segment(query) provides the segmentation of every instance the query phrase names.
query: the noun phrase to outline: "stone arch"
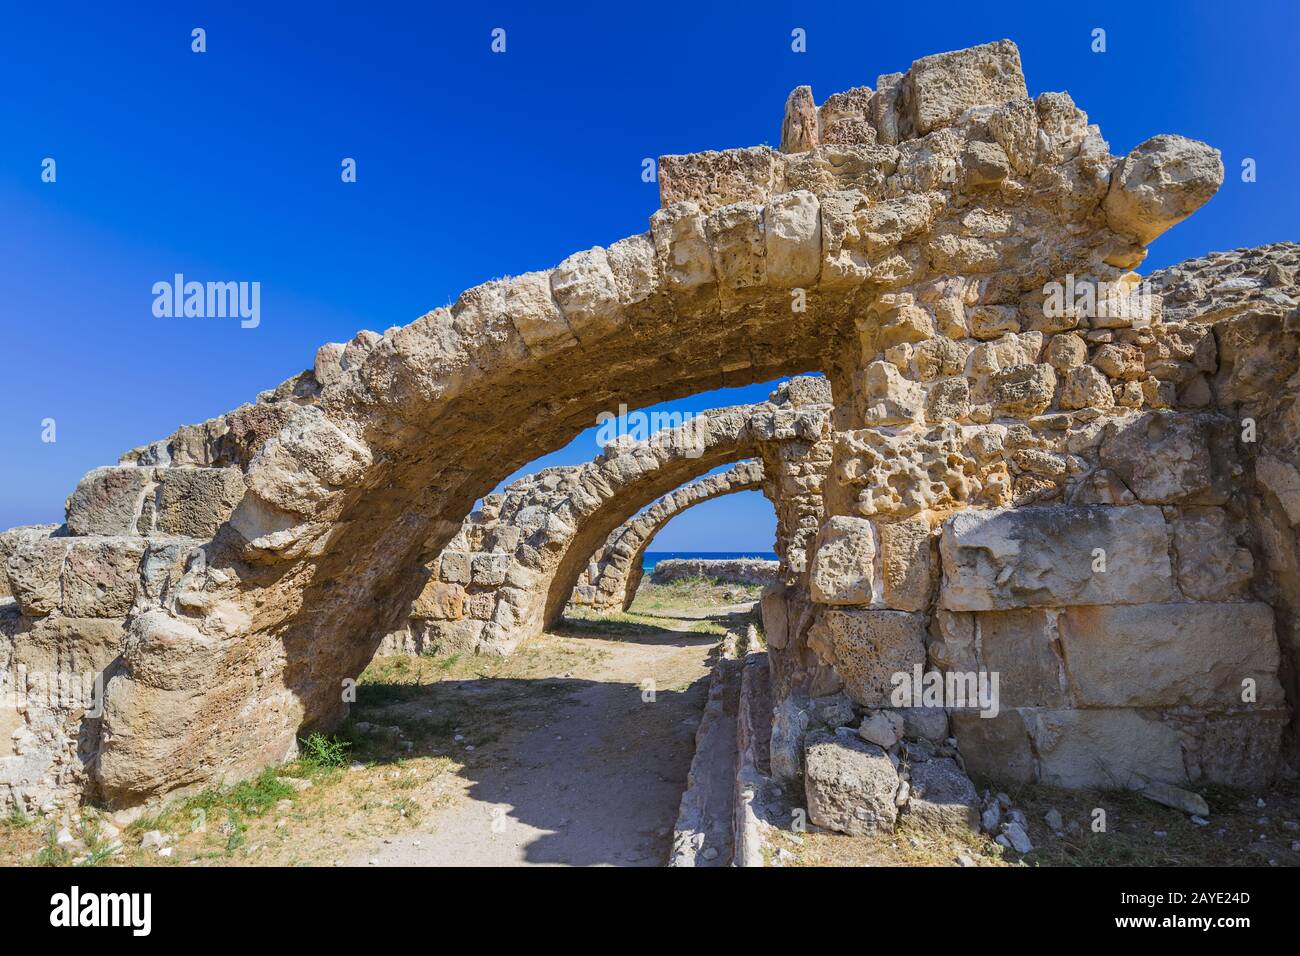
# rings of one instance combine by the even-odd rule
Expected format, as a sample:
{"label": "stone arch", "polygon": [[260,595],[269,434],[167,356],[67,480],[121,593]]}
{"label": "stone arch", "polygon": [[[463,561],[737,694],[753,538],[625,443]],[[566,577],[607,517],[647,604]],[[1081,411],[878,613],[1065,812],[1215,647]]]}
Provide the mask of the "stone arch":
{"label": "stone arch", "polygon": [[[811,96],[791,97],[781,152],[762,147],[661,158],[661,204],[645,234],[577,253],[552,270],[488,282],[408,325],[320,349],[314,367],[238,410],[127,454],[119,467],[90,473],[72,496],[65,530],[11,532],[4,547],[14,607],[0,622],[12,647],[76,649],[108,678],[101,724],[72,711],[24,719],[41,734],[30,794],[94,789],[116,804],[248,774],[291,753],[303,729],[331,724],[347,712],[342,685],[370,660],[381,638],[402,620],[423,582],[413,570],[440,553],[475,502],[509,473],[563,444],[620,401],[634,408],[715,388],[823,370],[835,385],[834,430],[865,446],[861,431],[1037,417],[1049,409],[1090,408],[1127,352],[1061,367],[1042,360],[1046,337],[1074,326],[1044,315],[1044,283],[1068,275],[1132,286],[1146,244],[1208,200],[1223,179],[1217,151],[1177,136],[1157,136],[1118,159],[1066,94],[1028,95],[1014,43],[1004,41],[918,60],[908,70],[812,107]],[[822,475],[791,462],[790,480],[804,487],[787,514],[790,575],[805,574]],[[1183,400],[1181,392],[1118,375],[1116,390],[1132,408]],[[836,452],[836,515],[859,495],[894,492],[854,486],[852,457]],[[589,542],[594,549],[627,513]],[[636,454],[614,456],[635,470]]]}
{"label": "stone arch", "polygon": [[428,567],[429,580],[412,606],[411,620],[386,641],[387,650],[509,653],[522,641],[557,622],[592,553],[617,528],[652,501],[718,467],[756,454],[772,463],[776,475],[783,450],[787,457],[810,445],[824,444],[829,436],[830,394],[827,380],[798,377],[782,384],[764,403],[710,410],[643,440],[611,442],[599,457],[583,465],[548,469],[522,477],[468,516],[450,546]]}
{"label": "stone arch", "polygon": [[642,562],[649,544],[672,519],[698,504],[724,496],[748,490],[762,489],[764,477],[761,459],[741,462],[727,471],[699,479],[664,496],[614,530],[591,556],[572,593],[569,604],[603,609],[627,610],[642,579]]}

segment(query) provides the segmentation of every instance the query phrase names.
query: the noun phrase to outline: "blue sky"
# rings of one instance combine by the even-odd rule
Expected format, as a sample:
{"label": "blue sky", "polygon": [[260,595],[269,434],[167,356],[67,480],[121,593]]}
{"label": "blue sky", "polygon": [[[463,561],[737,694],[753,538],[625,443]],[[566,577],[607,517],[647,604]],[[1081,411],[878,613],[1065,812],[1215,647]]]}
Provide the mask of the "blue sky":
{"label": "blue sky", "polygon": [[[1295,186],[1298,7],[1291,3],[926,4],[914,17],[899,5],[782,3],[613,5],[571,4],[567,13],[540,12],[531,5],[478,4],[452,12],[428,3],[315,4],[306,12],[284,3],[10,4],[0,19],[0,321],[5,346],[0,413],[0,526],[61,519],[63,500],[86,470],[175,428],[228,410],[308,366],[318,344],[410,321],[485,279],[551,266],[572,252],[642,231],[657,203],[657,187],[640,181],[641,160],[660,154],[778,142],[783,102],[791,87],[810,82],[818,100],[934,53],[1009,36],[1019,44],[1031,93],[1066,89],[1097,123],[1118,155],[1156,132],[1179,132],[1223,149],[1228,181],[1210,204],[1153,246],[1149,268],[1218,249],[1296,238],[1300,193]],[[655,549],[767,549],[772,541],[772,510],[755,492],[694,508],[666,529]],[[154,318],[151,286],[179,272],[193,279],[261,282],[261,325],[243,330],[235,319]],[[768,388],[699,395],[674,407],[695,409],[762,398]],[[590,432],[541,463],[587,461],[597,450]],[[1245,185],[1238,174],[1243,157],[1256,159],[1259,181]],[[340,182],[342,158],[356,158],[358,182]],[[207,53],[190,52],[193,27],[207,30]],[[789,50],[794,27],[807,30],[808,52]],[[1090,52],[1091,31],[1106,29],[1107,53]],[[40,182],[44,157],[57,161],[57,182]],[[506,53],[489,51],[495,27],[506,30]],[[45,418],[57,421],[57,442],[40,441]]]}

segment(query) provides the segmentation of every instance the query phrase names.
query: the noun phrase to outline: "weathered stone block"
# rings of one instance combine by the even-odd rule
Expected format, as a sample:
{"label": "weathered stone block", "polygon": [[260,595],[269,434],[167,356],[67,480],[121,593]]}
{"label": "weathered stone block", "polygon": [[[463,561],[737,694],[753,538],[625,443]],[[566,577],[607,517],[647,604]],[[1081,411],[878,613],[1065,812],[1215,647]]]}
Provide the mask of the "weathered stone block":
{"label": "weathered stone block", "polygon": [[980,781],[991,783],[1022,784],[1034,782],[1037,777],[1037,767],[1024,717],[1021,711],[1012,709],[1002,711],[995,717],[983,717],[977,712],[965,711],[952,713],[951,718],[954,733],[967,770]]}
{"label": "weathered stone block", "polygon": [[1254,680],[1260,705],[1279,706],[1284,698],[1276,676],[1279,654],[1271,607],[1260,603],[1211,604],[1206,603],[1068,608],[1060,614],[1059,634],[1076,700],[1083,706],[1225,708],[1242,705],[1242,680]]}
{"label": "weathered stone block", "polygon": [[1012,707],[1064,706],[1067,702],[1062,661],[1056,649],[1055,612],[1037,608],[983,612],[975,615],[978,636],[979,658],[984,670],[998,675],[999,706]]}
{"label": "weathered stone block", "polygon": [[665,155],[660,157],[658,171],[661,207],[666,207],[679,202],[695,202],[705,213],[717,207],[740,202],[763,203],[772,192],[776,173],[776,154],[769,147],[758,146],[720,151],[709,151],[680,155]]}
{"label": "weathered stone block", "polygon": [[1239,598],[1247,593],[1254,570],[1254,562],[1250,551],[1240,546],[1233,523],[1221,508],[1184,508],[1171,523],[1174,538],[1175,568],[1179,587],[1185,597],[1195,601],[1221,601]]}
{"label": "weathered stone block", "polygon": [[766,245],[767,276],[769,284],[785,288],[806,287],[816,283],[820,271],[821,259],[821,222],[818,200],[814,194],[804,189],[774,197],[764,209],[764,233]]}
{"label": "weathered stone block", "polygon": [[471,570],[469,553],[456,551],[448,551],[443,553],[440,565],[440,575],[441,579],[450,583],[466,584],[470,583]]}
{"label": "weathered stone block", "polygon": [[134,601],[140,578],[140,567],[146,544],[144,538],[87,538],[76,542],[68,552],[63,571],[63,611],[70,617],[119,617],[126,615]]}
{"label": "weathered stone block", "polygon": [[14,664],[24,664],[29,671],[44,674],[93,675],[101,672],[121,654],[125,635],[122,621],[117,619],[93,618],[71,618],[60,615],[51,615],[33,622],[14,636]]}
{"label": "weathered stone block", "polygon": [[[1011,510],[968,511],[954,516],[945,523],[940,546],[944,577],[940,604],[949,610],[987,610],[1026,607],[1061,607],[1080,604],[1136,604],[1173,600],[1174,594],[1167,528],[1159,508],[1090,506],[1086,507],[1034,507]],[[1103,556],[1105,571],[1096,570]]]}
{"label": "weathered stone block", "polygon": [[938,570],[934,559],[929,520],[919,515],[901,521],[878,524],[877,529],[880,545],[880,561],[882,584],[882,601],[888,608],[906,611],[923,611],[928,609]]}
{"label": "weathered stone block", "polygon": [[572,255],[557,266],[551,273],[551,287],[555,300],[559,305],[570,328],[579,341],[587,342],[595,341],[608,334],[617,327],[621,314],[616,283],[605,251],[601,246]]}
{"label": "weathered stone block", "polygon": [[1045,710],[1026,713],[1035,750],[1039,757],[1039,783],[1076,789],[1139,789],[1150,780],[1185,786],[1188,782],[1179,732],[1169,725],[1131,709],[1106,709],[1102,710]]}
{"label": "weathered stone block", "polygon": [[448,583],[436,580],[429,580],[413,604],[410,617],[421,619],[431,619],[454,620],[464,616],[465,591],[461,585]]}
{"label": "weathered stone block", "polygon": [[1212,449],[1221,439],[1214,433],[1225,426],[1225,419],[1209,415],[1156,411],[1108,424],[1100,450],[1100,463],[1115,472],[1139,500],[1146,504],[1221,504],[1227,497],[1224,479],[1215,470]]}
{"label": "weathered stone block", "polygon": [[926,57],[914,62],[907,74],[912,125],[917,133],[923,135],[953,122],[971,106],[1002,104],[1010,100],[1024,100],[1028,97],[1018,49],[1009,39],[970,48]]}
{"label": "weathered stone block", "polygon": [[992,401],[998,414],[1018,417],[1040,415],[1052,402],[1056,385],[1055,371],[1049,364],[1014,365],[995,372],[990,379]]}
{"label": "weathered stone block", "polygon": [[936,757],[911,764],[909,777],[910,794],[907,806],[907,815],[926,828],[963,832],[978,831],[980,812],[979,797],[969,777],[961,770],[954,759]]}
{"label": "weathered stone block", "polygon": [[1118,233],[1132,237],[1144,245],[1189,215],[1211,198],[1223,182],[1224,170],[1219,151],[1203,143],[1175,135],[1162,134],[1143,142],[1121,161],[1113,175],[1103,205],[1109,225]]}
{"label": "weathered stone block", "polygon": [[82,478],[66,504],[66,521],[69,531],[75,535],[120,535],[137,533],[136,523],[145,494],[153,484],[155,472],[153,468],[129,466],[111,466],[93,469]]}
{"label": "weathered stone block", "polygon": [[161,484],[155,530],[163,534],[178,535],[209,540],[230,517],[244,494],[243,476],[238,469],[160,469]]}
{"label": "weathered stone block", "polygon": [[802,772],[802,761],[805,735],[810,721],[809,702],[806,696],[798,692],[794,692],[779,701],[773,709],[769,750],[770,770],[774,779],[787,783],[796,779]]}
{"label": "weathered stone block", "polygon": [[9,589],[23,613],[29,616],[43,616],[59,609],[62,598],[62,574],[65,557],[77,539],[69,537],[47,538],[24,539],[16,544],[5,566]]}
{"label": "weathered stone block", "polygon": [[875,534],[870,521],[860,518],[834,515],[823,525],[818,534],[809,572],[809,582],[812,600],[825,604],[869,604],[873,601],[874,566],[877,550]]}
{"label": "weathered stone block", "polygon": [[1203,782],[1230,787],[1263,787],[1272,783],[1278,767],[1283,732],[1287,722],[1284,710],[1265,714],[1209,718],[1202,731],[1198,759]]}
{"label": "weathered stone block", "polygon": [[808,735],[805,753],[805,788],[809,818],[815,825],[852,835],[868,835],[891,832],[896,820],[895,796],[899,782],[896,767],[891,757],[878,747],[857,739],[816,732]]}
{"label": "weathered stone block", "polygon": [[893,674],[911,674],[914,666],[924,663],[926,654],[924,640],[925,616],[906,612],[860,608],[851,609],[827,608],[808,632],[808,645],[834,668],[844,682],[846,692],[857,704],[868,707],[888,706],[894,685]]}

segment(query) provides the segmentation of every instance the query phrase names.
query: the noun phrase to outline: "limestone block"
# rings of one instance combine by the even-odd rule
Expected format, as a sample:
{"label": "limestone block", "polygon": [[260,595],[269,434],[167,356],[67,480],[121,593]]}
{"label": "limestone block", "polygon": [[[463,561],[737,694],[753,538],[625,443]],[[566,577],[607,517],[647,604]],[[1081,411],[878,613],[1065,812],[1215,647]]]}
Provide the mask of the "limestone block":
{"label": "limestone block", "polygon": [[659,276],[654,241],[648,232],[622,239],[607,248],[607,257],[614,279],[619,301],[624,306],[636,304],[646,300],[659,289]]}
{"label": "limestone block", "polygon": [[63,570],[63,610],[69,617],[122,617],[132,608],[140,579],[140,568],[146,545],[143,538],[118,537],[80,539],[68,550]]}
{"label": "limestone block", "polygon": [[1021,175],[1027,175],[1033,171],[1037,148],[1038,132],[1038,119],[1034,103],[1026,98],[1010,100],[990,113],[988,123],[989,130],[995,141],[1002,147],[1015,171]]}
{"label": "limestone block", "polygon": [[236,468],[205,469],[171,468],[159,470],[160,485],[158,509],[155,519],[156,532],[210,540],[221,525],[228,520],[244,494],[245,487],[242,473]]}
{"label": "limestone block", "polygon": [[963,378],[953,378],[938,382],[931,386],[926,394],[925,415],[927,422],[934,423],[957,421],[967,418],[970,413],[970,390],[968,381]]}
{"label": "limestone block", "polygon": [[1020,710],[1007,709],[992,717],[986,717],[971,711],[954,712],[951,716],[953,730],[967,771],[978,780],[992,784],[1027,784],[1037,780],[1037,766],[1024,716]]}
{"label": "limestone block", "polygon": [[562,262],[551,273],[551,290],[573,334],[583,343],[596,341],[616,329],[620,321],[621,311],[616,283],[605,250],[599,247],[574,254]]}
{"label": "limestone block", "polygon": [[471,568],[470,563],[471,557],[469,553],[461,551],[445,551],[441,558],[439,575],[442,580],[451,583],[470,584]]}
{"label": "limestone block", "polygon": [[669,289],[688,292],[715,282],[711,252],[704,228],[704,217],[694,202],[679,202],[662,208],[651,216],[651,231],[661,272]]}
{"label": "limestone block", "polygon": [[986,340],[994,339],[1008,333],[1019,333],[1021,329],[1017,309],[1007,306],[983,305],[974,307],[967,311],[967,315],[970,327],[970,333],[975,339]]}
{"label": "limestone block", "polygon": [[908,816],[927,829],[978,832],[980,812],[979,796],[969,777],[958,766],[954,759],[947,757],[935,757],[911,764],[909,778],[910,788],[907,809]]}
{"label": "limestone block", "polygon": [[1271,455],[1261,455],[1256,465],[1256,477],[1260,484],[1277,498],[1283,509],[1291,526],[1300,525],[1300,471],[1292,464],[1281,461]]}
{"label": "limestone block", "polygon": [[47,539],[59,529],[59,525],[47,524],[41,525],[19,526],[0,533],[0,598],[12,597],[6,570],[10,557],[25,542]]}
{"label": "limestone block", "polygon": [[434,619],[455,620],[464,616],[465,591],[463,586],[430,579],[412,605],[410,616],[417,619]]}
{"label": "limestone block", "polygon": [[992,400],[996,410],[999,414],[1017,417],[1038,415],[1051,405],[1056,387],[1056,379],[1054,369],[1048,364],[1012,365],[994,373],[991,378]]}
{"label": "limestone block", "polygon": [[1027,100],[1028,96],[1017,46],[1008,39],[996,42],[957,51],[928,56],[914,62],[908,72],[906,81],[910,94],[909,100],[912,126],[918,134],[923,135],[951,123],[972,106],[1001,104],[1011,100]]}
{"label": "limestone block", "polygon": [[1102,710],[1043,710],[1025,713],[1039,762],[1039,783],[1075,789],[1141,789],[1148,780],[1184,786],[1188,784],[1179,732],[1169,725],[1133,709],[1106,709]]}
{"label": "limestone block", "polygon": [[821,220],[819,202],[814,194],[805,189],[773,197],[764,210],[764,234],[766,245],[767,277],[769,284],[783,288],[808,287],[817,282],[821,264]]}
{"label": "limestone block", "polygon": [[1283,734],[1287,721],[1285,710],[1266,714],[1214,717],[1208,718],[1202,731],[1198,756],[1201,779],[1207,783],[1237,788],[1263,787],[1272,783],[1278,766]]}
{"label": "limestone block", "polygon": [[82,677],[99,674],[114,661],[121,652],[125,635],[122,621],[117,619],[93,618],[72,618],[59,615],[51,615],[33,622],[15,635],[13,663],[25,665],[30,673],[78,675]]}
{"label": "limestone block", "polygon": [[765,586],[760,599],[760,605],[764,635],[769,646],[779,650],[787,646],[789,638],[789,629],[787,603],[784,586],[777,584]]}
{"label": "limestone block", "polygon": [[809,646],[834,668],[844,682],[844,690],[855,703],[867,707],[888,706],[895,683],[892,677],[900,673],[911,674],[915,665],[924,663],[926,655],[924,637],[925,615],[898,611],[861,608],[826,608],[806,635]]}
{"label": "limestone block", "polygon": [[1211,198],[1223,182],[1224,170],[1219,151],[1203,143],[1175,135],[1158,135],[1140,144],[1116,166],[1103,206],[1109,225],[1118,233],[1132,237],[1144,245],[1189,215]]}
{"label": "limestone block", "polygon": [[781,134],[780,151],[784,153],[797,153],[807,151],[819,144],[819,119],[811,87],[804,85],[795,88],[790,94],[786,102]]}
{"label": "limestone block", "polygon": [[1154,411],[1108,424],[1100,451],[1100,464],[1116,473],[1138,499],[1146,504],[1221,504],[1227,497],[1224,476],[1216,473],[1212,449],[1222,440],[1216,433],[1226,420],[1207,415],[1160,411]]}
{"label": "limestone block", "polygon": [[920,343],[915,349],[915,359],[918,376],[922,382],[928,382],[940,377],[959,375],[964,371],[967,359],[971,352],[971,346],[940,336]]}
{"label": "limestone block", "polygon": [[[1167,528],[1159,508],[1139,506],[1125,507],[1090,506],[1082,507],[1030,507],[1011,510],[967,511],[945,521],[940,547],[944,576],[940,604],[948,610],[988,610],[1024,607],[1064,607],[1079,604],[1135,604],[1171,600],[1174,595]],[[1106,571],[1093,570],[1103,556]]]}
{"label": "limestone block", "polygon": [[108,535],[137,534],[137,520],[146,493],[153,484],[155,472],[154,468],[127,466],[108,466],[94,469],[83,477],[66,504],[66,521],[69,531],[76,535],[104,534]]}
{"label": "limestone block", "polygon": [[1238,599],[1248,591],[1254,570],[1254,562],[1250,551],[1238,545],[1236,529],[1226,513],[1220,508],[1184,508],[1171,523],[1174,538],[1175,568],[1179,587],[1185,597],[1194,601],[1220,601]]}
{"label": "limestone block", "polygon": [[770,767],[773,778],[785,783],[793,781],[803,772],[802,763],[805,735],[810,721],[809,702],[805,694],[795,691],[780,700],[773,708],[769,752]]}
{"label": "limestone block", "polygon": [[506,554],[490,553],[481,553],[471,556],[471,573],[470,580],[472,584],[483,586],[491,586],[504,584],[510,561],[510,556]]}
{"label": "limestone block", "polygon": [[532,353],[542,354],[578,344],[552,292],[551,275],[547,272],[530,272],[510,280],[505,295],[505,306],[512,323]]}
{"label": "limestone block", "polygon": [[906,611],[923,611],[928,609],[938,573],[937,565],[934,559],[929,521],[923,516],[914,516],[906,520],[878,524],[877,529],[880,546],[880,564],[882,584],[881,599],[886,607]]}
{"label": "limestone block", "polygon": [[804,757],[806,794],[809,818],[815,825],[852,835],[869,835],[892,832],[896,817],[895,796],[899,782],[896,767],[891,757],[878,747],[856,739],[836,736],[823,732],[808,734]]}
{"label": "limestone block", "polygon": [[1063,663],[1056,647],[1056,612],[1036,608],[982,612],[975,615],[981,669],[998,675],[998,698],[1000,707],[1061,707],[1067,704]]}
{"label": "limestone block", "polygon": [[1199,604],[1145,604],[1110,607],[1071,607],[1060,613],[1059,634],[1077,703],[1093,707],[1192,707],[1222,709],[1242,705],[1243,680],[1254,681],[1259,705],[1280,706],[1284,697],[1277,676],[1279,653],[1272,610],[1265,603]]}
{"label": "limestone block", "polygon": [[5,567],[10,592],[26,616],[44,616],[58,609],[62,601],[62,574],[66,556],[77,539],[70,537],[38,537],[19,541],[12,550]]}
{"label": "limestone block", "polygon": [[706,216],[705,231],[713,253],[715,267],[721,289],[736,290],[763,285],[766,281],[765,240],[763,222],[763,208],[755,203],[737,203],[716,208]]}
{"label": "limestone block", "polygon": [[[1080,365],[1069,369],[1066,375],[1060,398],[1061,409],[1108,408],[1113,407],[1114,399],[1111,386],[1106,377],[1096,368],[1090,365]],[[1055,336],[1053,342],[1063,337]]]}
{"label": "limestone block", "polygon": [[813,601],[824,604],[869,604],[873,601],[874,566],[877,550],[875,534],[870,521],[860,518],[836,516],[830,518],[819,530],[809,572],[809,584]]}
{"label": "limestone block", "polygon": [[1005,152],[999,144],[978,141],[968,143],[962,153],[961,162],[964,183],[967,188],[999,184],[1011,174],[1011,165]]}
{"label": "limestone block", "polygon": [[932,338],[934,334],[933,322],[925,309],[912,304],[904,304],[888,311],[875,331],[873,351],[885,351],[899,344],[921,342]]}
{"label": "limestone block", "polygon": [[1145,363],[1141,350],[1132,345],[1110,343],[1102,345],[1093,357],[1092,363],[1108,377],[1126,381],[1140,380],[1146,375]]}
{"label": "limestone block", "polygon": [[857,397],[863,407],[862,414],[863,421],[869,425],[881,425],[902,424],[916,420],[920,416],[925,400],[925,392],[919,383],[904,378],[893,364],[882,361],[874,361],[859,373],[861,394]]}
{"label": "limestone block", "polygon": [[721,206],[739,202],[764,203],[773,191],[777,170],[777,155],[766,145],[720,151],[706,151],[682,155],[660,156],[658,167],[661,207],[666,208],[676,203],[691,202],[697,204],[704,213]]}

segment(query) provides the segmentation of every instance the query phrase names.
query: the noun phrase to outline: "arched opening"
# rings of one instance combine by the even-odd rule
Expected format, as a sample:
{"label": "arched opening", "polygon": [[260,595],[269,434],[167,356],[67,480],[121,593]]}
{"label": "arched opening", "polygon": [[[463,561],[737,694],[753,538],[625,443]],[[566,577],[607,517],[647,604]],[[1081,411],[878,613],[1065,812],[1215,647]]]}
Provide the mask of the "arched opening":
{"label": "arched opening", "polygon": [[[601,610],[608,609],[628,610],[641,584],[648,554],[657,538],[667,530],[666,557],[719,558],[743,547],[756,554],[777,556],[772,544],[776,536],[774,515],[769,502],[762,508],[753,507],[762,497],[763,474],[761,461],[748,461],[715,472],[665,495],[614,530],[588,560],[572,593],[569,604]],[[710,504],[724,498],[730,507],[720,510]],[[772,525],[759,545],[764,524]]]}

